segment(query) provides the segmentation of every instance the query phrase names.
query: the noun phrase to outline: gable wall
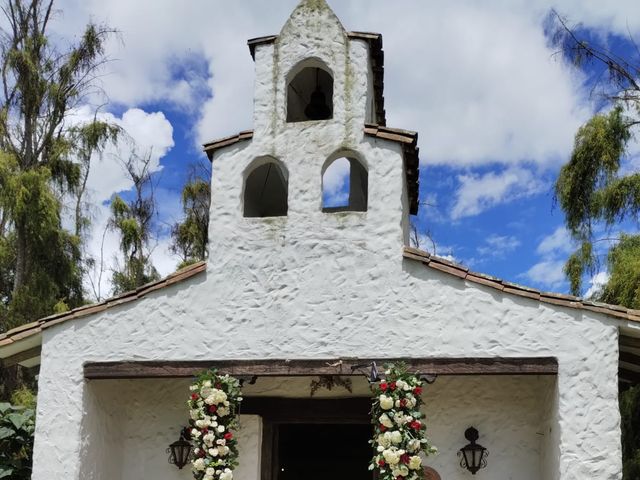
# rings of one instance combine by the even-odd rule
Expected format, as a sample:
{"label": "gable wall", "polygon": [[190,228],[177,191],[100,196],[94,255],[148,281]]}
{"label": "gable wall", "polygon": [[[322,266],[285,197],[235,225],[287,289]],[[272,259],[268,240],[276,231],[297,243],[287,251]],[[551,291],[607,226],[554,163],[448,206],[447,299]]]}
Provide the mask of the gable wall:
{"label": "gable wall", "polygon": [[617,404],[617,327],[605,317],[548,306],[523,298],[507,296],[492,289],[468,285],[457,278],[428,269],[418,263],[390,255],[389,246],[378,252],[375,237],[364,237],[347,249],[348,242],[322,240],[322,230],[311,232],[305,241],[274,235],[257,240],[262,248],[238,249],[243,255],[218,255],[219,269],[210,264],[207,274],[157,292],[140,301],[78,321],[60,324],[44,332],[43,359],[40,381],[34,479],[63,478],[87,478],[79,475],[83,452],[100,450],[103,441],[95,431],[99,409],[92,401],[82,374],[82,363],[90,361],[365,357],[369,358],[434,357],[558,356],[559,366],[556,400],[545,401],[550,412],[544,416],[550,431],[541,445],[544,480],[597,478],[611,480],[620,478],[619,414]]}

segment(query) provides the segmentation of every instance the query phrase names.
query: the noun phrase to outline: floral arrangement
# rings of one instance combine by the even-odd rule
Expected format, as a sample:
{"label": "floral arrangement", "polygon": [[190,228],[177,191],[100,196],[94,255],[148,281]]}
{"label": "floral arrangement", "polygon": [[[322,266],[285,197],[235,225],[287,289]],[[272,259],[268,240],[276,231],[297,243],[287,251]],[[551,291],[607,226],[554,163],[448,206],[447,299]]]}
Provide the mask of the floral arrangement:
{"label": "floral arrangement", "polygon": [[238,427],[238,413],[241,400],[240,381],[228,375],[218,375],[214,369],[201,373],[190,387],[191,394],[188,404],[190,411],[189,431],[193,448],[192,469],[195,480],[233,480],[233,468],[238,464],[237,460],[238,456],[237,442],[233,432]]}
{"label": "floral arrangement", "polygon": [[423,383],[418,376],[408,373],[407,368],[404,364],[395,364],[386,366],[385,379],[372,385],[373,396],[372,413],[372,422],[374,426],[374,436],[371,443],[376,451],[370,465],[370,470],[378,470],[380,480],[416,480],[424,478],[421,453],[428,455],[436,453],[437,449],[431,445],[426,435],[426,425],[424,416],[421,412]]}

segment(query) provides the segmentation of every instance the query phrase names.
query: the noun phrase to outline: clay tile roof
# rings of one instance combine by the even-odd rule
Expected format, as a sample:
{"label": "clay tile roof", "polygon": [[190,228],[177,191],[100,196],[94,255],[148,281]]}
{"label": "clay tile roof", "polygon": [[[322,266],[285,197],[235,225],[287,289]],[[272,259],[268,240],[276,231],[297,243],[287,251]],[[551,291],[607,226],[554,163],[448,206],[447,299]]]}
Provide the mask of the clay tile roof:
{"label": "clay tile roof", "polygon": [[[373,76],[375,103],[376,107],[375,118],[376,123],[383,126],[386,125],[386,117],[384,93],[384,56],[382,35],[378,33],[368,32],[357,32],[347,32],[348,38],[352,39],[366,41],[369,45],[369,49]],[[272,43],[276,41],[278,36],[274,35],[252,38],[247,42],[249,47],[252,58],[255,60],[255,53],[257,46]]]}
{"label": "clay tile roof", "polygon": [[202,261],[194,264],[180,270],[162,279],[142,286],[137,289],[106,300],[102,302],[80,307],[70,311],[46,317],[35,322],[18,327],[8,331],[4,334],[0,334],[0,347],[6,346],[28,337],[39,333],[43,330],[51,327],[60,323],[94,314],[126,303],[140,299],[152,292],[162,289],[200,274],[206,270],[206,262]]}
{"label": "clay tile roof", "polygon": [[416,132],[386,127],[381,125],[365,124],[365,134],[377,138],[396,142],[401,144],[403,148],[406,178],[409,198],[410,214],[415,215],[418,213],[419,203],[419,149],[417,145],[418,139],[418,135]]}
{"label": "clay tile roof", "polygon": [[203,145],[204,152],[205,152],[211,161],[215,151],[221,148],[229,146],[237,143],[241,141],[248,140],[253,138],[253,131],[247,130],[248,131],[243,131],[237,134],[210,142]]}
{"label": "clay tile roof", "polygon": [[404,246],[403,257],[409,259],[418,261],[430,268],[453,275],[461,279],[493,288],[500,291],[514,295],[529,298],[544,303],[570,308],[591,311],[611,316],[619,319],[640,323],[640,311],[626,308],[621,306],[589,301],[575,296],[549,292],[544,292],[531,288],[509,282],[487,275],[470,271],[466,267],[451,262],[418,249]]}

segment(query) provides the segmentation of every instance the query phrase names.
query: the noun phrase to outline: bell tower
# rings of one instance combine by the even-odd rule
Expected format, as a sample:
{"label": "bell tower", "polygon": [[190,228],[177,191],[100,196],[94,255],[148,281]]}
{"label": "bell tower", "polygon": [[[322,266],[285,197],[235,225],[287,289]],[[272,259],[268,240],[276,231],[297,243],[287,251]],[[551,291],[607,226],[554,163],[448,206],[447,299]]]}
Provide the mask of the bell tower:
{"label": "bell tower", "polygon": [[[279,34],[249,40],[249,50],[255,62],[255,79],[253,129],[205,145],[205,151],[213,163],[212,198],[210,229],[210,268],[229,262],[231,256],[260,251],[264,255],[328,258],[351,254],[360,250],[401,261],[398,252],[408,242],[409,216],[418,212],[418,153],[416,133],[387,127],[384,105],[384,56],[381,34],[347,31],[325,0],[302,0],[294,10]],[[341,184],[338,193],[343,202],[337,206],[326,201],[329,182]],[[344,178],[328,173],[336,164]]]}

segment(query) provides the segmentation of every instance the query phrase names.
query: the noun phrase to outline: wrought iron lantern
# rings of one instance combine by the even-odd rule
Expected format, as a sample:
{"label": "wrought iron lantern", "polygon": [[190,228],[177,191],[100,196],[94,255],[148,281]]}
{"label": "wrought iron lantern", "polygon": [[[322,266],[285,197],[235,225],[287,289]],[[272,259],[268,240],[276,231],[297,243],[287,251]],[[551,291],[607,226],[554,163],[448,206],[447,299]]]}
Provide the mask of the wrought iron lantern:
{"label": "wrought iron lantern", "polygon": [[487,457],[489,453],[487,449],[481,445],[476,443],[479,437],[479,431],[472,426],[465,431],[465,438],[470,442],[457,453],[460,458],[460,466],[467,469],[474,475],[481,469],[487,467]]}
{"label": "wrought iron lantern", "polygon": [[166,451],[169,455],[168,459],[169,463],[175,465],[181,470],[190,460],[192,448],[191,443],[187,439],[187,435],[184,429],[181,433],[180,437],[177,441],[170,444]]}

